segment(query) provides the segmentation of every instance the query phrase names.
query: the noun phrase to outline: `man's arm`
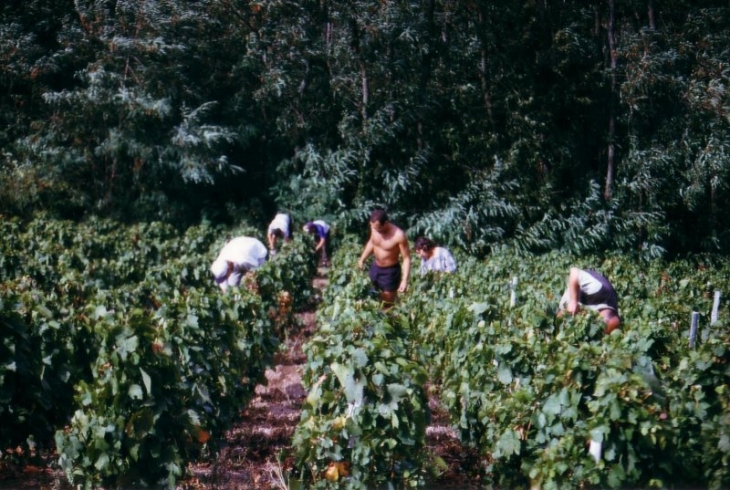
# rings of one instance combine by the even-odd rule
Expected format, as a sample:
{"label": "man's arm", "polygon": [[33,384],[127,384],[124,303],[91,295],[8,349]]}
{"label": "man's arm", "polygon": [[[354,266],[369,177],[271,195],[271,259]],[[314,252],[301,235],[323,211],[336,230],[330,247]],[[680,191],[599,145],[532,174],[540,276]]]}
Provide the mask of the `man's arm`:
{"label": "man's arm", "polygon": [[358,268],[361,269],[363,268],[365,260],[372,254],[374,247],[372,241],[372,239],[370,239],[365,246],[365,247],[358,261]]}
{"label": "man's arm", "polygon": [[567,311],[571,314],[576,314],[579,309],[580,287],[580,269],[571,266],[567,288],[569,293],[569,297],[567,307]]}
{"label": "man's arm", "polygon": [[220,289],[224,292],[226,292],[228,287],[228,279],[233,270],[233,264],[231,261],[227,261],[226,264],[227,265],[226,280],[220,283],[219,285]]}
{"label": "man's arm", "polygon": [[402,262],[401,266],[402,272],[402,276],[400,285],[398,289],[399,292],[405,292],[407,288],[408,281],[411,267],[411,258],[409,244],[405,234],[403,234],[403,238],[399,243],[400,252],[402,256]]}

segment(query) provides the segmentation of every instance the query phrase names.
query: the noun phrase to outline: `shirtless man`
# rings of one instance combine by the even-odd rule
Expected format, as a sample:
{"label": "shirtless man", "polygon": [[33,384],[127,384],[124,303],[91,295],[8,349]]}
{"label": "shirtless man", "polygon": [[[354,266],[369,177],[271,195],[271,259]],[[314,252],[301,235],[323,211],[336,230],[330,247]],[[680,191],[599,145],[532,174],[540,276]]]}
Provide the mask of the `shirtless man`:
{"label": "shirtless man", "polygon": [[[380,290],[380,299],[387,308],[393,305],[397,297],[397,292],[406,292],[411,265],[411,259],[408,241],[404,231],[389,221],[385,210],[378,208],[371,212],[370,221],[371,235],[358,261],[358,268],[363,269],[365,260],[373,253],[375,258],[369,272],[369,276],[375,287]],[[400,256],[402,256],[402,263],[398,264]]]}

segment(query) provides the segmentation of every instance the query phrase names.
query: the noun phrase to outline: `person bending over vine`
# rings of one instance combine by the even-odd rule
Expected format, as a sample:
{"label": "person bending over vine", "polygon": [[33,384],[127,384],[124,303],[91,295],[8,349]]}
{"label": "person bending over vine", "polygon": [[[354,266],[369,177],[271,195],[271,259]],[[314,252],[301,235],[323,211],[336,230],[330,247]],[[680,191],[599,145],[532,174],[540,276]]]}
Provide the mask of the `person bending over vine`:
{"label": "person bending over vine", "polygon": [[608,334],[621,326],[621,318],[619,314],[618,296],[614,288],[605,276],[592,269],[583,270],[572,266],[567,281],[567,287],[560,301],[558,315],[562,316],[566,311],[573,316],[583,307],[597,312],[602,318],[605,324],[604,333]]}

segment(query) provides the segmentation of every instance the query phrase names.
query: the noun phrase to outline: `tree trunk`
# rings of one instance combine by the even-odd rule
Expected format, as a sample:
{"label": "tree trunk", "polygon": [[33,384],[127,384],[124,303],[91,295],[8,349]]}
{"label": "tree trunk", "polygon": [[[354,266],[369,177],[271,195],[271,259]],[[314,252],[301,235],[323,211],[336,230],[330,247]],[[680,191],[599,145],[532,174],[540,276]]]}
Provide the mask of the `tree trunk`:
{"label": "tree trunk", "polygon": [[651,31],[655,31],[656,29],[655,11],[654,6],[654,0],[648,0],[647,10],[648,20],[649,27]]}
{"label": "tree trunk", "polygon": [[361,91],[361,105],[360,110],[363,127],[368,117],[367,108],[369,97],[369,89],[368,76],[364,57],[360,43],[360,33],[355,19],[351,19],[350,23],[352,35],[352,43],[351,48],[358,58],[358,63],[360,71]]}
{"label": "tree trunk", "polygon": [[[490,88],[490,76],[489,63],[488,48],[484,34],[481,35],[481,57],[479,69],[479,75],[481,83],[483,101],[489,123],[493,126],[493,115]],[[488,28],[485,24],[485,16],[480,7],[479,18],[479,24],[482,30],[486,30]]]}
{"label": "tree trunk", "polygon": [[[435,0],[428,0],[426,23],[427,23],[427,36],[426,41],[428,48],[422,58],[421,65],[421,74],[419,82],[419,92],[420,104],[424,104],[428,97],[427,93],[432,73],[432,61],[434,56],[436,40],[435,5]],[[425,146],[423,139],[423,125],[421,119],[417,123],[417,147],[420,152]]]}
{"label": "tree trunk", "polygon": [[604,192],[604,199],[609,200],[612,198],[613,186],[615,175],[615,145],[614,147],[616,126],[615,103],[617,84],[617,55],[615,41],[615,0],[608,0],[609,9],[608,30],[607,34],[610,59],[610,75],[609,112],[608,142],[607,155],[607,168]]}
{"label": "tree trunk", "polygon": [[369,88],[367,72],[365,63],[362,59],[360,62],[361,82],[362,86],[362,99],[361,114],[363,121],[363,125],[367,120],[368,116],[367,112],[367,108],[369,99]]}
{"label": "tree trunk", "polygon": [[547,4],[547,0],[539,0],[536,2],[543,42],[547,43],[546,45],[552,44],[552,30],[550,26],[548,12]]}

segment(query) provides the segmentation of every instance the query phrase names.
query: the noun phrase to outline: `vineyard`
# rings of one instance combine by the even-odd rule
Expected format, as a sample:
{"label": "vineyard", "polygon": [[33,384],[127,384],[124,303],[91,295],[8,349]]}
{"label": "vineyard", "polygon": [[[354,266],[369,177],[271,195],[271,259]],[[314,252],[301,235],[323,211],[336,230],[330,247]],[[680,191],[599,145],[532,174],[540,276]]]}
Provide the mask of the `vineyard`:
{"label": "vineyard", "polygon": [[[726,258],[698,256],[676,261],[640,261],[618,255],[575,258],[556,253],[523,257],[505,248],[481,262],[455,250],[459,269],[455,274],[412,276],[408,292],[386,313],[373,298],[367,275],[356,267],[362,244],[355,236],[339,237],[326,288],[318,302],[316,330],[303,348],[306,358],[302,381],[307,394],[291,444],[291,458],[283,476],[289,488],[374,488],[426,486],[439,481],[445,462],[427,450],[426,431],[432,418],[428,397],[437,397],[462,443],[480,455],[468,471],[487,485],[505,488],[727,487],[730,483],[730,416],[728,307],[715,302],[717,291],[730,294],[730,264]],[[188,477],[190,464],[214,453],[218,442],[239,419],[294,324],[294,314],[314,301],[311,281],[316,269],[310,243],[298,235],[239,288],[221,294],[207,269],[228,236],[263,234],[248,224],[229,229],[204,223],[181,231],[159,222],[125,226],[98,218],[81,224],[37,218],[31,222],[3,219],[0,249],[0,447],[52,452],[70,484],[84,488],[128,488],[144,484],[174,487]],[[569,266],[594,267],[610,278],[619,294],[624,326],[606,337],[600,318],[590,313],[558,318],[556,312]]]}

